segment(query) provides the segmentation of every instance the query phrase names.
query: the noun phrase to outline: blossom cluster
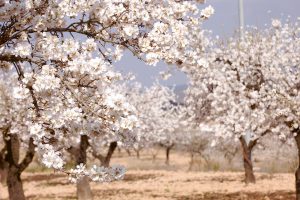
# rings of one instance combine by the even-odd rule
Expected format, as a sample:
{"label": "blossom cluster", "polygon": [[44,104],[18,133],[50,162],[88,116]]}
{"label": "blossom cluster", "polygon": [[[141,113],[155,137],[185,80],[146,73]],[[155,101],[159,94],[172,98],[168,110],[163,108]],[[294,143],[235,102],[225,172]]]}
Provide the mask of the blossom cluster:
{"label": "blossom cluster", "polygon": [[75,183],[77,182],[84,177],[88,177],[90,179],[95,182],[110,182],[123,179],[126,171],[124,167],[119,165],[114,165],[111,167],[101,167],[94,165],[88,170],[87,168],[86,170],[86,166],[81,163],[80,165],[77,165],[75,169],[71,169],[69,173],[69,178],[70,182]]}

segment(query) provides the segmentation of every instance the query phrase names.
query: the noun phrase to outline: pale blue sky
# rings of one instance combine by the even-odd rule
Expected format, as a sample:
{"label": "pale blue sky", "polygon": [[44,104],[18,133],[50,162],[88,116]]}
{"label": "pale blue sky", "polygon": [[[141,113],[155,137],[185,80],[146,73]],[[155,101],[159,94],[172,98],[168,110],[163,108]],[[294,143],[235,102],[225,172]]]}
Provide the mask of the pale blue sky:
{"label": "pale blue sky", "polygon": [[[286,19],[290,15],[293,20],[300,16],[300,0],[244,0],[245,25],[254,25],[262,28],[266,24],[270,24],[272,18]],[[215,9],[215,13],[204,25],[205,28],[213,31],[214,35],[218,35],[222,37],[230,36],[239,27],[238,6],[238,0],[207,0],[205,5],[200,7],[204,7],[211,4]],[[130,53],[127,53],[120,62],[116,63],[117,69],[124,73],[133,72],[136,76],[138,81],[147,86],[151,85],[160,72],[167,69],[166,65],[160,63],[155,67],[146,65],[142,62],[133,57]],[[166,85],[180,85],[188,83],[185,75],[179,72],[174,72],[172,77],[166,81],[160,81]]]}

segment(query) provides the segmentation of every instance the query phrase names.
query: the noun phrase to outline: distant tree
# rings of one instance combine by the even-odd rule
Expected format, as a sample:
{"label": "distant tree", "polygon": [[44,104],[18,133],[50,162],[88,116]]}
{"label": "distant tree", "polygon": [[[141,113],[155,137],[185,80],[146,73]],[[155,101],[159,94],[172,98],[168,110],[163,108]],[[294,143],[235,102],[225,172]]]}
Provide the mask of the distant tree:
{"label": "distant tree", "polygon": [[[234,37],[224,42],[218,40],[209,42],[205,51],[199,51],[199,56],[202,55],[202,59],[198,60],[198,64],[193,66],[189,62],[185,65],[183,62],[182,67],[187,73],[191,80],[187,102],[190,104],[190,113],[198,123],[204,123],[208,121],[213,121],[215,125],[212,129],[217,137],[228,138],[233,138],[241,143],[243,154],[245,173],[245,179],[246,183],[256,182],[253,172],[253,166],[251,157],[253,148],[255,147],[260,138],[267,134],[272,133],[278,134],[280,138],[285,139],[294,134],[297,143],[299,118],[297,109],[299,90],[299,83],[298,79],[299,75],[299,27],[297,23],[293,24],[284,24],[283,26],[279,20],[272,20],[272,27],[261,31],[257,29],[246,31],[245,36],[241,41],[239,37]],[[300,192],[296,198],[300,198]]]}

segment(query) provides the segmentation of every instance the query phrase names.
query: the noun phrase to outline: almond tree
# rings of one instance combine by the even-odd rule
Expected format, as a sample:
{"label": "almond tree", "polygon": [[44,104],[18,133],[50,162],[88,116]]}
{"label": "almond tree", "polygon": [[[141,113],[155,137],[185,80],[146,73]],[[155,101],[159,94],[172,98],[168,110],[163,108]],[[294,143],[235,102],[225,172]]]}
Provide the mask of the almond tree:
{"label": "almond tree", "polygon": [[127,99],[135,108],[134,112],[138,119],[137,126],[131,131],[135,140],[133,146],[137,152],[143,148],[153,147],[159,145],[166,148],[166,162],[168,165],[170,151],[178,141],[180,136],[182,137],[181,133],[176,130],[181,126],[181,122],[185,114],[184,107],[176,102],[176,96],[172,88],[162,86],[159,82],[155,82],[151,87],[143,87],[137,82],[128,81],[116,87],[117,91],[123,91],[123,94]]}
{"label": "almond tree", "polygon": [[[275,29],[271,32],[273,35],[272,45],[276,47],[276,53],[272,60],[278,67],[271,67],[267,68],[271,73],[266,74],[265,76],[269,75],[268,78],[272,80],[272,85],[271,83],[268,89],[271,103],[269,109],[273,111],[271,116],[274,121],[276,121],[276,127],[271,129],[272,133],[278,135],[280,139],[285,140],[290,138],[294,138],[297,148],[299,160],[300,162],[300,133],[299,129],[300,119],[299,105],[300,91],[300,82],[299,78],[300,72],[300,34],[299,21],[295,22],[296,23],[283,24],[278,20],[274,20],[272,24]],[[296,184],[296,199],[300,200],[300,167],[298,167],[295,174]]]}
{"label": "almond tree", "polygon": [[180,123],[184,115],[183,107],[176,102],[176,97],[174,91],[170,88],[160,85],[158,82],[149,88],[145,88],[140,94],[135,94],[141,96],[133,103],[137,111],[137,115],[140,121],[137,127],[133,130],[137,132],[138,142],[139,143],[135,145],[141,146],[152,147],[156,145],[160,145],[166,149],[166,164],[169,164],[169,158],[171,150],[178,141],[181,135],[181,133],[177,131],[181,125]]}
{"label": "almond tree", "polygon": [[205,127],[200,125],[198,126],[200,127],[195,126],[195,123],[191,122],[190,119],[185,117],[186,118],[182,118],[180,123],[181,125],[180,129],[178,130],[181,137],[178,137],[178,139],[176,143],[180,149],[190,154],[190,159],[189,166],[188,170],[192,170],[193,167],[195,163],[195,158],[197,155],[201,159],[202,159],[208,164],[209,155],[207,154],[206,150],[209,149],[210,145],[211,137],[212,139],[211,133],[208,133]]}
{"label": "almond tree", "polygon": [[[191,81],[188,101],[191,106],[191,113],[196,121],[212,121],[215,123],[214,132],[217,137],[230,138],[234,138],[240,141],[242,147],[245,171],[246,182],[255,182],[251,157],[251,153],[260,138],[266,134],[280,132],[279,137],[284,139],[292,133],[297,133],[298,121],[296,107],[298,95],[299,40],[299,23],[282,25],[279,20],[272,20],[272,27],[261,31],[255,28],[245,33],[245,37],[242,41],[238,37],[234,37],[225,42],[217,41],[209,46],[207,52],[201,54],[207,58],[200,60],[197,66],[185,66],[186,71],[188,71],[192,81]],[[297,134],[294,135],[297,142]]]}
{"label": "almond tree", "polygon": [[214,89],[214,100],[211,104],[219,109],[218,113],[223,113],[222,117],[217,118],[219,126],[216,130],[223,130],[225,135],[233,134],[235,138],[239,140],[242,148],[245,172],[245,177],[246,183],[255,182],[251,157],[253,149],[261,138],[266,134],[273,132],[274,128],[278,126],[278,120],[273,118],[277,110],[272,108],[274,96],[271,92],[278,89],[277,84],[283,84],[275,80],[283,76],[282,67],[297,65],[298,60],[296,56],[299,52],[294,46],[290,44],[291,39],[297,44],[299,35],[293,25],[286,25],[282,29],[279,21],[275,20],[272,22],[273,27],[260,32],[255,29],[246,33],[244,40],[232,39],[226,45],[222,45],[220,53],[216,52],[215,65],[221,65],[220,70],[223,75],[218,74],[218,85],[222,86]]}
{"label": "almond tree", "polygon": [[170,156],[170,152],[178,142],[183,136],[179,130],[181,126],[181,122],[185,114],[183,106],[176,102],[176,96],[173,89],[158,84],[154,84],[153,86],[146,90],[143,95],[143,99],[149,102],[143,101],[139,103],[140,105],[135,106],[140,109],[140,113],[142,110],[146,110],[148,112],[143,113],[143,124],[145,129],[148,130],[148,139],[152,146],[159,145],[165,149],[166,157],[165,164],[169,165]]}
{"label": "almond tree", "polygon": [[[0,87],[0,121],[1,141],[1,145],[0,164],[3,171],[2,176],[6,177],[6,181],[8,188],[9,195],[11,199],[25,199],[24,192],[22,184],[21,176],[22,172],[26,169],[31,162],[35,153],[34,148],[33,139],[29,135],[29,131],[30,127],[28,123],[30,120],[32,112],[29,105],[32,104],[28,101],[21,101],[17,99],[13,98],[13,93],[15,92],[11,86],[11,84],[16,84],[17,80],[17,75],[9,75],[7,76],[1,76]],[[26,148],[26,152],[24,158],[20,158],[20,147]]]}
{"label": "almond tree", "polygon": [[[118,96],[110,88],[114,81],[118,80],[120,75],[113,70],[114,61],[120,59],[124,49],[131,51],[133,55],[150,64],[155,64],[161,60],[171,64],[181,63],[184,57],[182,57],[192,41],[190,35],[197,35],[200,29],[199,24],[208,17],[214,10],[210,7],[201,11],[197,7],[197,1],[183,0],[176,1],[170,0],[161,1],[155,0],[148,1],[132,0],[90,0],[86,1],[70,0],[42,0],[38,1],[28,0],[0,1],[0,47],[1,51],[0,62],[1,68],[16,72],[18,76],[18,83],[14,85],[16,91],[13,97],[30,103],[31,118],[27,124],[30,128],[28,136],[32,139],[33,145],[42,161],[47,166],[68,173],[72,181],[77,181],[87,176],[92,180],[101,182],[114,180],[123,177],[119,168],[111,169],[94,166],[89,170],[79,165],[74,169],[68,172],[64,171],[64,162],[61,151],[70,148],[68,139],[73,137],[79,138],[82,150],[78,155],[78,163],[84,164],[86,159],[86,150],[88,138],[100,132],[118,134],[124,133],[135,122],[130,110],[123,102],[117,105],[114,97]],[[13,199],[25,199],[9,197]]]}

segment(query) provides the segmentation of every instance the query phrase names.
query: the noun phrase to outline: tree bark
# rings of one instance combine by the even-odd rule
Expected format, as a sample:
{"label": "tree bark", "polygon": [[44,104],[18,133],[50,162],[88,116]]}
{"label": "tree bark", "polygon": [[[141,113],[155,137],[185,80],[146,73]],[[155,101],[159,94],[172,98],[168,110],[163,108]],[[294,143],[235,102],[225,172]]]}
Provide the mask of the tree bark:
{"label": "tree bark", "polygon": [[126,149],[126,151],[129,157],[130,155],[131,157],[131,153],[129,149]]}
{"label": "tree bark", "polygon": [[8,131],[5,134],[5,142],[7,153],[6,151],[5,160],[8,165],[7,174],[7,178],[6,182],[8,187],[9,197],[10,200],[25,200],[25,197],[21,178],[21,174],[28,166],[31,163],[34,156],[34,149],[35,147],[33,143],[33,139],[31,138],[30,138],[27,151],[25,156],[21,163],[19,165],[19,158],[20,142],[18,136],[15,134],[9,134]]}
{"label": "tree bark", "polygon": [[[77,199],[80,200],[92,200],[93,198],[92,192],[91,190],[89,181],[87,177],[84,177],[78,181],[76,185],[77,189]],[[86,165],[87,161],[87,149],[89,145],[88,140],[88,136],[84,135],[82,135],[80,139],[80,143],[79,148],[76,154],[76,165],[78,165],[82,164]]]}
{"label": "tree bark", "polygon": [[188,168],[189,171],[193,169],[192,168],[194,164],[194,153],[192,152],[190,153],[190,157],[189,170]]}
{"label": "tree bark", "polygon": [[4,184],[6,182],[7,178],[8,164],[5,160],[5,156],[6,146],[0,151],[0,183]]}
{"label": "tree bark", "polygon": [[77,199],[80,200],[91,200],[93,199],[92,192],[90,187],[90,183],[88,177],[84,177],[79,180],[78,181],[76,185],[77,189]]}
{"label": "tree bark", "polygon": [[110,163],[110,161],[115,150],[117,146],[117,142],[111,142],[109,146],[109,147],[106,157],[105,157],[103,162],[101,164],[103,165],[101,166],[108,167]]}
{"label": "tree bark", "polygon": [[21,177],[21,173],[17,167],[18,166],[12,165],[10,165],[8,170],[7,177],[7,183],[9,195],[9,199],[12,200],[25,200],[25,196],[22,183]]}
{"label": "tree bark", "polygon": [[140,159],[140,150],[139,149],[135,149],[136,155],[137,158]]}
{"label": "tree bark", "polygon": [[156,160],[158,152],[158,151],[155,147],[150,150],[150,151],[152,155],[152,162],[154,163]]}
{"label": "tree bark", "polygon": [[251,141],[248,145],[246,142],[244,138],[244,137],[241,136],[239,139],[240,141],[243,153],[243,159],[245,174],[245,183],[247,184],[251,183],[255,183],[256,181],[253,170],[253,166],[251,158],[252,154],[252,150],[256,143],[256,139],[255,141]]}
{"label": "tree bark", "polygon": [[154,163],[156,161],[156,157],[157,155],[156,154],[152,154],[152,162]]}
{"label": "tree bark", "polygon": [[0,171],[0,182],[1,184],[5,184],[6,183],[8,170],[6,169],[9,167],[4,167],[6,168],[1,168]]}
{"label": "tree bark", "polygon": [[171,145],[166,147],[166,160],[165,162],[168,166],[169,164],[170,156],[170,152],[171,150],[174,146],[174,144]]}
{"label": "tree bark", "polygon": [[108,167],[109,167],[110,161],[114,152],[117,147],[117,142],[111,142],[109,146],[109,148],[107,152],[106,156],[100,155],[102,154],[97,153],[95,149],[93,149],[93,153],[92,151],[93,156],[99,160],[101,164],[101,166]]}
{"label": "tree bark", "polygon": [[296,142],[298,153],[298,163],[299,161],[298,167],[295,173],[295,178],[296,194],[296,200],[300,200],[300,133],[299,133],[294,137]]}

